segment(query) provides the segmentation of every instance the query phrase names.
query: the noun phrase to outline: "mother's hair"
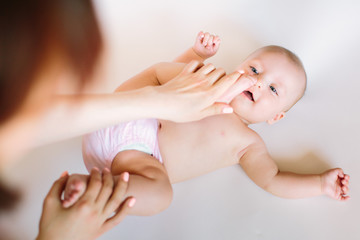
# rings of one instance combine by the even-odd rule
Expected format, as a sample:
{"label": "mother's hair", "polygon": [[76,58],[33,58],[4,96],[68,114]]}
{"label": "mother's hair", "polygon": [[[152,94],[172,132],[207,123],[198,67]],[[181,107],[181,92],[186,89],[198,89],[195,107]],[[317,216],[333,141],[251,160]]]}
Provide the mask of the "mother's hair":
{"label": "mother's hair", "polygon": [[[51,64],[53,59],[60,60],[66,63],[66,67],[75,75],[79,89],[90,79],[102,48],[102,39],[91,0],[5,0],[0,2],[0,125],[11,118],[21,107],[40,74]],[[0,181],[0,208],[9,208],[19,194],[7,188]]]}
{"label": "mother's hair", "polygon": [[5,0],[0,2],[0,124],[12,116],[21,106],[30,91],[31,86],[34,84],[38,76],[52,59],[61,59],[77,78],[79,87],[83,86],[85,82],[91,79],[91,75],[102,47],[102,41],[100,32],[91,0],[32,0],[28,1],[18,0]]}

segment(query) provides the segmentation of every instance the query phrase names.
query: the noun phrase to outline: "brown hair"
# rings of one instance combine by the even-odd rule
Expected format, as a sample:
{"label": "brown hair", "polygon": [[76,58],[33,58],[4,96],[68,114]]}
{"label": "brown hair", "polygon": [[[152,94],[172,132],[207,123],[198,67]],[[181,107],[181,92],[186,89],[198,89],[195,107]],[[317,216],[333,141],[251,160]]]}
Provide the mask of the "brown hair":
{"label": "brown hair", "polygon": [[[102,39],[91,0],[34,0],[30,1],[16,0],[6,0],[0,2],[0,124],[3,123],[19,110],[29,93],[32,86],[36,81],[38,76],[44,69],[49,62],[49,57],[56,55],[66,61],[67,65],[77,78],[77,83],[80,89],[90,79],[102,48]],[[19,196],[17,192],[11,190],[0,182],[0,209],[10,207]]]}
{"label": "brown hair", "polygon": [[20,200],[21,194],[19,190],[15,189],[12,188],[8,186],[2,181],[0,181],[0,212],[3,211],[8,211],[14,208],[14,207],[18,202]]}
{"label": "brown hair", "polygon": [[1,1],[0,8],[0,123],[2,123],[12,116],[21,106],[25,100],[29,92],[31,87],[37,79],[39,73],[43,71],[48,59],[51,54],[57,54],[66,61],[67,65],[70,69],[77,77],[79,87],[83,86],[86,82],[90,80],[95,65],[102,47],[102,41],[97,21],[91,0],[34,0],[30,1],[16,0],[10,0],[6,1]]}

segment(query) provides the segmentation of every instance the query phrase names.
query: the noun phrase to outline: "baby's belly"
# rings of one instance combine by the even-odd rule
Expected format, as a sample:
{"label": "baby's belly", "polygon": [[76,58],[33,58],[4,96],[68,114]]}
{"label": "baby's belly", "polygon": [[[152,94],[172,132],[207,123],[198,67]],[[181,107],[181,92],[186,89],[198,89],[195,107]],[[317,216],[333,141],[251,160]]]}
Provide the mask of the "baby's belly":
{"label": "baby's belly", "polygon": [[218,131],[213,128],[210,130],[208,124],[202,122],[182,123],[182,124],[165,121],[161,121],[161,127],[158,132],[160,151],[169,176],[172,183],[183,181],[215,170],[221,168],[238,163],[237,154],[239,150],[233,143],[225,142],[230,140],[224,139],[222,135],[217,133]]}

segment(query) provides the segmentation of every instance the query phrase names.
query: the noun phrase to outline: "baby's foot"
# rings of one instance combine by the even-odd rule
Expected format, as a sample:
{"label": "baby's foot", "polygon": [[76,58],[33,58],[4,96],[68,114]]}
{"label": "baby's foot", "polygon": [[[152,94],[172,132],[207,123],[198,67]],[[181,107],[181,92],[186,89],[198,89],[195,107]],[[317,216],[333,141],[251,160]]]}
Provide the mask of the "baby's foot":
{"label": "baby's foot", "polygon": [[69,177],[69,178],[66,185],[64,195],[64,199],[62,203],[63,207],[67,208],[71,206],[82,196],[86,189],[86,184],[88,179],[87,175],[74,174]]}

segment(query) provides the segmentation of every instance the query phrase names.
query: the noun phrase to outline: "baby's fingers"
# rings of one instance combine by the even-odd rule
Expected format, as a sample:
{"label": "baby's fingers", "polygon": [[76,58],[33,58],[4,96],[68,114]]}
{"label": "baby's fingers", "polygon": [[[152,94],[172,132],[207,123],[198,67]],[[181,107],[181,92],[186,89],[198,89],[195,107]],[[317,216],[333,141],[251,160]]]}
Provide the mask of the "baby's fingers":
{"label": "baby's fingers", "polygon": [[219,36],[215,36],[213,40],[213,42],[215,45],[219,45],[221,41],[220,37]]}
{"label": "baby's fingers", "polygon": [[349,185],[349,180],[348,180],[344,178],[344,179],[341,180],[341,184],[343,185],[347,185],[345,186]]}
{"label": "baby's fingers", "polygon": [[220,45],[221,40],[220,39],[218,36],[215,36],[213,40],[214,48],[215,51],[217,51]]}
{"label": "baby's fingers", "polygon": [[349,191],[349,188],[346,186],[342,186],[341,189],[343,195],[347,195]]}
{"label": "baby's fingers", "polygon": [[201,30],[198,34],[196,40],[197,38],[197,42],[198,40],[201,44],[204,37],[204,34]]}
{"label": "baby's fingers", "polygon": [[337,168],[333,170],[337,173],[336,174],[341,178],[344,178],[344,173],[342,169],[341,168]]}
{"label": "baby's fingers", "polygon": [[210,38],[210,35],[207,31],[204,35],[203,42],[202,43],[204,47],[206,47]]}
{"label": "baby's fingers", "polygon": [[341,195],[339,199],[341,201],[346,201],[350,199],[350,196]]}
{"label": "baby's fingers", "polygon": [[214,36],[212,35],[211,34],[207,43],[206,48],[208,48],[208,49],[212,47],[213,47],[213,42]]}
{"label": "baby's fingers", "polygon": [[345,175],[343,179],[343,181],[349,182],[350,178],[350,176],[346,174]]}

